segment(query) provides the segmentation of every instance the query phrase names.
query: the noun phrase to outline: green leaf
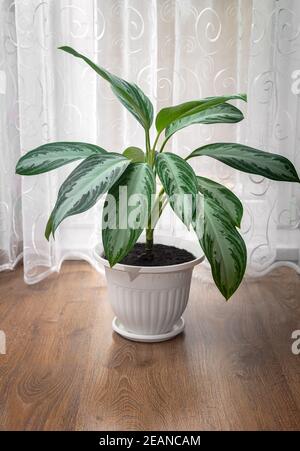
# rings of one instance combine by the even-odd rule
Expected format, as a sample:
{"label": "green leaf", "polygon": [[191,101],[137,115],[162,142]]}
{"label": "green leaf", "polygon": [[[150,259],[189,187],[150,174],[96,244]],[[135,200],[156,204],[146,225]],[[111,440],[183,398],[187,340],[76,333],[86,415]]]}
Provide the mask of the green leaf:
{"label": "green leaf", "polygon": [[191,166],[185,162],[182,158],[175,154],[169,153],[159,153],[156,159],[157,172],[166,193],[168,195],[170,204],[175,212],[188,228],[192,220],[195,208],[195,203],[198,191],[198,185],[196,176]]}
{"label": "green leaf", "polygon": [[213,106],[224,103],[227,101],[237,99],[247,101],[247,97],[246,94],[238,94],[234,95],[214,97],[210,97],[199,100],[186,102],[178,105],[162,109],[157,115],[156,120],[156,127],[158,132],[160,132],[167,127],[173,122],[187,116],[192,116]]}
{"label": "green leaf", "polygon": [[221,208],[224,210],[224,214],[227,214],[232,222],[234,226],[240,227],[242,217],[243,213],[243,206],[241,202],[235,194],[230,190],[226,187],[216,182],[204,177],[197,176],[198,186],[200,192],[207,198],[209,198],[217,204]]}
{"label": "green leaf", "polygon": [[114,93],[122,103],[146,130],[150,128],[153,121],[153,106],[150,100],[137,85],[128,82],[112,74],[103,68],[97,65],[89,59],[75,50],[67,46],[63,46],[58,48],[74,56],[82,59],[104,79],[109,82]]}
{"label": "green leaf", "polygon": [[199,148],[192,152],[187,158],[187,159],[198,156],[208,156],[216,159],[234,168],[247,173],[257,174],[273,180],[295,182],[299,182],[300,181],[296,171],[293,165],[288,159],[283,156],[263,151],[240,144],[230,143],[214,143]]}
{"label": "green leaf", "polygon": [[[220,291],[226,299],[229,299],[239,286],[243,278],[245,272],[247,261],[247,250],[243,239],[236,229],[227,215],[224,215],[224,209],[209,197],[204,195],[203,217],[203,224],[195,228],[201,246],[211,266],[213,278]],[[196,220],[202,220],[200,217]]]}
{"label": "green leaf", "polygon": [[[109,196],[107,196],[103,214],[102,231],[102,236],[105,254],[111,266],[122,260],[133,247],[146,225],[148,220],[151,209],[151,195],[155,193],[155,178],[152,170],[148,164],[144,163],[132,163],[127,168],[123,174],[119,179],[111,188],[107,194],[111,196],[115,199],[116,204],[109,202]],[[137,207],[134,201],[133,205],[128,201],[132,195],[137,196],[137,203],[140,199],[140,203]],[[120,202],[120,189],[123,189],[126,188],[125,196],[121,195],[122,202]],[[111,223],[112,217],[115,221]],[[148,203],[143,204],[143,200]],[[136,223],[135,219],[139,220]],[[123,223],[125,218],[125,225]]]}
{"label": "green leaf", "polygon": [[145,160],[145,155],[142,149],[132,146],[127,148],[126,148],[123,153],[124,156],[129,159],[133,162],[137,163],[146,161]]}
{"label": "green leaf", "polygon": [[170,124],[166,129],[165,134],[166,138],[170,137],[176,132],[190,125],[195,124],[233,123],[239,122],[244,118],[243,114],[239,109],[232,105],[227,103],[223,103],[216,106],[210,106],[205,109],[193,114],[185,115]]}
{"label": "green leaf", "polygon": [[34,175],[47,172],[74,161],[88,157],[94,154],[106,154],[106,151],[100,147],[89,143],[73,142],[55,142],[40,146],[35,149],[30,151],[20,158],[16,166],[16,173],[22,175]]}
{"label": "green leaf", "polygon": [[57,200],[48,222],[45,233],[47,239],[49,238],[51,231],[53,235],[58,226],[66,217],[84,212],[93,206],[97,201],[101,195],[109,190],[112,185],[116,182],[130,163],[130,161],[120,155],[106,153],[105,155],[93,155],[87,158],[74,169],[59,189]]}

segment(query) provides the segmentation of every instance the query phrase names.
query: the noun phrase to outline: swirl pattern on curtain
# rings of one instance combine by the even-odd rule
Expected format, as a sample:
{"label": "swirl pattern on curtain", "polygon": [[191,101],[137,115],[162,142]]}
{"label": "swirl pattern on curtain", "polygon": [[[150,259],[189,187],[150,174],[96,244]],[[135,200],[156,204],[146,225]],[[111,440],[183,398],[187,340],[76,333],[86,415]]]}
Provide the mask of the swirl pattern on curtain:
{"label": "swirl pattern on curtain", "polygon": [[[237,102],[247,119],[237,126],[227,125],[193,126],[179,132],[168,144],[168,150],[183,156],[203,144],[220,141],[237,141],[286,155],[299,167],[298,140],[298,95],[292,92],[292,76],[300,67],[300,36],[299,29],[300,7],[295,0],[242,1],[238,0],[151,0],[44,0],[18,1],[6,0],[1,3],[0,76],[0,107],[2,131],[1,135],[2,161],[0,185],[0,264],[3,269],[12,268],[23,251],[25,281],[35,283],[59,268],[64,259],[73,257],[86,259],[96,267],[91,250],[101,236],[100,219],[101,202],[85,214],[68,218],[57,232],[55,241],[47,242],[44,237],[45,224],[53,206],[59,186],[74,165],[67,166],[48,174],[20,179],[14,175],[14,165],[21,154],[46,142],[67,140],[97,143],[108,150],[121,152],[129,145],[144,146],[143,129],[117,101],[106,83],[81,62],[56,49],[62,45],[70,45],[119,76],[139,84],[153,102],[156,111],[165,106],[207,96],[248,92],[249,107]],[[295,267],[299,264],[299,187],[279,184],[261,178],[240,173],[204,156],[192,163],[200,175],[209,176],[233,189],[244,200],[245,212],[242,230],[249,249],[249,273],[262,274],[279,260],[290,260]],[[179,225],[175,217],[167,212],[160,222],[159,233],[187,237],[186,229]]]}

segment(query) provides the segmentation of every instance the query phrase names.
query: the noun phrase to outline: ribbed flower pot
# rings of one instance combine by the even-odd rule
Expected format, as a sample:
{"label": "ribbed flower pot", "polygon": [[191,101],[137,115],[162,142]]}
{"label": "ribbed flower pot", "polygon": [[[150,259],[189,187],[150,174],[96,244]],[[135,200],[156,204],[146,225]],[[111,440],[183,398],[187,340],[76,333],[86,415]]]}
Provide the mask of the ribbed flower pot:
{"label": "ribbed flower pot", "polygon": [[[197,252],[193,243],[180,241],[171,243],[180,248],[184,248],[197,257],[192,261],[176,265],[148,267],[117,264],[111,269],[107,260],[102,257],[103,250],[100,246],[96,247],[94,253],[97,260],[104,265],[108,288],[108,297],[115,315],[112,325],[114,330],[122,336],[131,340],[151,342],[169,340],[184,330],[184,322],[182,315],[186,308],[189,297],[191,278],[194,267],[205,259],[200,250]],[[170,240],[158,239],[159,243],[171,245]]]}

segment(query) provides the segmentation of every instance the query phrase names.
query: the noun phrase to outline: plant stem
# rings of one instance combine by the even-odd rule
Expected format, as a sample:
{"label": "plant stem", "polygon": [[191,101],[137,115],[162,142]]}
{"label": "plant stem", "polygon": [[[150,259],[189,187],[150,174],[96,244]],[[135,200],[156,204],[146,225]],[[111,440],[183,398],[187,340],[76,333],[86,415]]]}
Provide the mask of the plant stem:
{"label": "plant stem", "polygon": [[153,145],[153,152],[155,155],[155,150],[160,136],[161,134],[161,133],[160,131],[157,135]]}
{"label": "plant stem", "polygon": [[149,224],[148,222],[148,226],[146,230],[146,251],[150,253],[153,249],[153,235],[154,229],[151,228],[151,224],[149,228]]}
{"label": "plant stem", "polygon": [[[166,201],[164,188],[161,188],[161,189],[155,200],[151,213],[151,218],[150,216],[149,224],[151,221],[151,228],[153,232],[154,230],[163,210],[165,207],[167,203]],[[153,234],[152,232],[152,236],[153,238]],[[150,234],[149,237],[150,239]]]}
{"label": "plant stem", "polygon": [[149,130],[146,130],[145,132],[146,150],[146,160],[148,164],[152,167],[152,160],[150,140]]}
{"label": "plant stem", "polygon": [[[148,226],[146,230],[146,250],[148,251],[152,251],[153,243],[153,237],[154,229],[161,215],[163,210],[167,203],[165,198],[164,200],[164,188],[162,188],[157,196],[152,210],[151,215],[148,222]],[[158,214],[155,218],[154,223],[152,223],[152,215],[156,213],[157,207],[158,209]]]}
{"label": "plant stem", "polygon": [[[154,151],[151,150],[151,148],[149,130],[145,130],[146,146],[146,160],[150,167],[153,168],[154,166],[154,160],[153,155]],[[153,235],[154,231],[151,226],[151,214],[148,220],[148,222],[146,230],[146,251],[150,253],[152,253],[153,245]]]}
{"label": "plant stem", "polygon": [[[159,219],[166,204],[163,200],[164,193],[164,189],[162,188],[159,193],[157,197],[147,225],[146,230],[146,251],[151,255],[153,248],[153,241],[154,229]],[[155,172],[155,151],[161,132],[157,134],[156,138],[153,145],[153,147],[151,150],[149,131],[145,131],[146,143],[146,161],[152,168]],[[158,202],[158,215],[155,219],[155,223],[152,225],[152,215],[153,211],[156,212],[157,206]],[[162,152],[166,144],[170,137],[167,137],[164,141],[161,148],[159,152]]]}
{"label": "plant stem", "polygon": [[172,136],[170,136],[166,138],[165,139],[163,142],[159,152],[160,154],[162,152],[166,144],[170,138]]}

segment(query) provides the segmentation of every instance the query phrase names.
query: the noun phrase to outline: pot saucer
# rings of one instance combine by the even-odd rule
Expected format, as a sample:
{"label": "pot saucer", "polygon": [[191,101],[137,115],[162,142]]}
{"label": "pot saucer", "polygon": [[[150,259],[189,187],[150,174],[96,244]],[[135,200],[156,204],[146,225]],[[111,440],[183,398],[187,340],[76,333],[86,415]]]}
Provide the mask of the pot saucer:
{"label": "pot saucer", "polygon": [[138,334],[131,332],[127,331],[120,321],[115,316],[112,322],[112,326],[113,330],[123,337],[133,341],[142,342],[159,342],[168,340],[175,337],[179,334],[184,330],[185,324],[183,317],[181,317],[173,327],[172,330],[167,333],[161,334],[152,335]]}

